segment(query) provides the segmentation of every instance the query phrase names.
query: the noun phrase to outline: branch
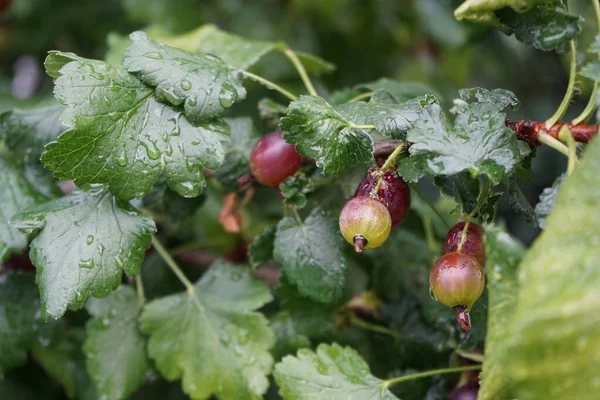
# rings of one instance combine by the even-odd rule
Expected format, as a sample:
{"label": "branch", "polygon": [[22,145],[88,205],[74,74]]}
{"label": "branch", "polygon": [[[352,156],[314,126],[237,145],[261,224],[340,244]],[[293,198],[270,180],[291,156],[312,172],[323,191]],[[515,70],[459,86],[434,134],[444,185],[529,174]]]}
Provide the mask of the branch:
{"label": "branch", "polygon": [[507,118],[506,122],[506,126],[513,130],[516,134],[518,139],[522,140],[534,147],[539,147],[540,143],[538,139],[538,136],[541,131],[545,131],[550,136],[558,140],[559,133],[562,127],[565,126],[569,129],[574,140],[581,143],[588,143],[598,130],[598,125],[592,125],[582,124],[574,125],[571,123],[555,123],[548,131],[545,127],[545,122],[541,122],[530,120],[523,120],[511,122]]}

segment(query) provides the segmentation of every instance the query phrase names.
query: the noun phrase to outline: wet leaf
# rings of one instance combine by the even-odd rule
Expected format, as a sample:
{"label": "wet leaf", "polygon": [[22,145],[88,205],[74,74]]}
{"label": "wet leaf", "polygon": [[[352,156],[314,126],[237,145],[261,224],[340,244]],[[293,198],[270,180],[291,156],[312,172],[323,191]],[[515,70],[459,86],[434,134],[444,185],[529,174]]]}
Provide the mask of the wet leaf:
{"label": "wet leaf", "polygon": [[276,381],[280,388],[280,393],[285,400],[303,399],[328,400],[336,399],[353,400],[373,399],[388,400],[398,400],[398,398],[388,390],[383,381],[370,374],[369,367],[362,357],[353,349],[349,347],[343,347],[335,343],[331,345],[325,344],[319,345],[315,352],[307,349],[299,350],[297,356],[285,356],[281,362],[276,365],[274,374]]}
{"label": "wet leaf", "polygon": [[557,178],[551,187],[545,188],[540,195],[540,199],[539,203],[535,207],[535,215],[539,224],[540,228],[544,229],[545,225],[546,219],[551,212],[563,182],[565,178],[565,174],[563,174]]}
{"label": "wet leaf", "polygon": [[214,394],[220,398],[237,399],[260,399],[268,386],[266,375],[270,372],[273,360],[267,350],[274,344],[274,336],[265,317],[254,310],[271,300],[271,294],[263,282],[254,281],[250,270],[241,266],[236,266],[217,260],[196,284],[194,292],[180,293],[155,300],[146,305],[141,317],[142,331],[149,336],[148,353],[165,379],[170,380],[182,379],[183,390],[193,399],[208,399]]}
{"label": "wet leaf", "polygon": [[149,245],[152,233],[156,231],[155,225],[151,218],[126,203],[120,201],[106,191],[87,193],[80,191],[73,191],[69,195],[37,206],[31,207],[12,217],[11,222],[14,227],[23,230],[41,230],[31,244],[30,257],[32,262],[37,268],[37,283],[40,290],[42,314],[44,318],[52,317],[58,320],[68,309],[75,310],[82,308],[90,296],[104,297],[112,290],[116,289],[121,281],[123,270],[130,276],[138,274],[146,250]]}
{"label": "wet leaf", "polygon": [[182,113],[157,101],[153,96],[154,90],[145,85],[131,74],[100,61],[84,59],[70,53],[51,52],[46,61],[47,72],[55,77],[55,95],[58,100],[69,107],[68,113],[63,114],[63,120],[70,129],[59,136],[58,140],[48,145],[42,159],[46,167],[59,179],[74,179],[78,187],[86,188],[93,184],[104,184],[119,198],[127,200],[144,197],[152,188],[162,171],[165,175],[169,186],[182,196],[191,197],[199,195],[205,185],[203,167],[217,169],[223,160],[224,154],[222,143],[229,140],[229,127],[223,120],[216,120],[205,125],[194,126]]}

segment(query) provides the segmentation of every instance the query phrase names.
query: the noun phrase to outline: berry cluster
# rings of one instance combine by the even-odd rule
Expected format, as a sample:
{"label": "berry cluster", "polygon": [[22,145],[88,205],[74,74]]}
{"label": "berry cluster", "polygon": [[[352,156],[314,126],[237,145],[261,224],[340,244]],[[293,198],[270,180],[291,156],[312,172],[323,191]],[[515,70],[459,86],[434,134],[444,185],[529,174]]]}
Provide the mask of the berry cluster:
{"label": "berry cluster", "polygon": [[469,312],[484,290],[485,282],[484,272],[481,266],[485,261],[485,246],[483,240],[483,229],[475,223],[469,222],[461,222],[452,227],[447,234],[444,250],[446,254],[439,258],[434,264],[430,273],[430,288],[436,299],[443,304],[454,309],[459,323],[464,330],[471,330]]}
{"label": "berry cluster", "polygon": [[359,185],[355,193],[355,197],[348,201],[342,210],[339,220],[340,229],[343,236],[359,253],[366,249],[376,248],[383,244],[389,235],[392,228],[398,225],[406,216],[410,207],[411,198],[409,185],[392,169],[372,167]]}

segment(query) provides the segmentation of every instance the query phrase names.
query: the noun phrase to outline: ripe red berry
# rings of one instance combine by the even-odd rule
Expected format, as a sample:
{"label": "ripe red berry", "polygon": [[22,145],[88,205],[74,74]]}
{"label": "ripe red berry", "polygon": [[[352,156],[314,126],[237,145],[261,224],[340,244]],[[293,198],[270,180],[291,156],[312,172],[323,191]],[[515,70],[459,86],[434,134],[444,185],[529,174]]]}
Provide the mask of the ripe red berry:
{"label": "ripe red berry", "polygon": [[451,400],[477,400],[478,390],[478,384],[468,383],[467,384],[457,388],[453,391],[452,395]]}
{"label": "ripe red berry", "polygon": [[[358,186],[355,196],[370,196],[382,202],[387,208],[390,213],[392,221],[392,227],[397,226],[406,216],[410,208],[411,199],[410,188],[406,182],[393,170],[389,169],[384,172],[373,167]],[[374,190],[378,183],[380,177],[382,178],[376,193]]]}
{"label": "ripe red berry", "polygon": [[472,329],[468,313],[473,305],[481,295],[484,289],[485,283],[484,272],[480,265],[474,257],[465,253],[451,252],[440,257],[435,263],[430,272],[430,287],[437,300],[443,304],[454,309],[459,323],[466,330]]}
{"label": "ripe red berry", "polygon": [[287,143],[282,136],[282,132],[278,131],[266,135],[257,142],[252,151],[250,157],[250,168],[257,181],[266,186],[276,187],[286,178],[295,174],[302,164],[302,157],[295,149],[295,145]]}
{"label": "ripe red berry", "polygon": [[360,253],[365,249],[369,249],[378,247],[385,242],[391,231],[391,218],[389,212],[385,206],[380,202],[367,196],[358,196],[348,201],[342,210],[340,215],[339,222],[340,229],[343,236],[348,242],[353,245],[356,251]]}
{"label": "ripe red berry", "polygon": [[[486,259],[485,245],[483,239],[484,230],[480,226],[474,223],[470,222],[466,233],[467,236],[460,252],[474,256],[480,264],[484,264]],[[447,253],[457,251],[459,245],[461,240],[465,224],[465,222],[460,222],[452,227],[448,232],[444,248],[444,252]]]}

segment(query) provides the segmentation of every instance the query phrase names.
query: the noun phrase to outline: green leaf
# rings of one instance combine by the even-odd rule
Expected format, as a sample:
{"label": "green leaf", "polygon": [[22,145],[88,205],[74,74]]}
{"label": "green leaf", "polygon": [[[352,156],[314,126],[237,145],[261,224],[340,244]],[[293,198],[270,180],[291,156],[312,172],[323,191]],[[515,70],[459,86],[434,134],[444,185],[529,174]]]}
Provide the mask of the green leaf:
{"label": "green leaf", "polygon": [[419,116],[420,106],[416,101],[400,104],[370,103],[358,102],[345,104],[335,107],[326,102],[323,98],[312,96],[300,96],[300,98],[290,103],[286,116],[281,119],[280,127],[284,132],[284,138],[289,142],[295,144],[298,151],[308,157],[316,159],[317,166],[323,169],[323,174],[333,174],[360,163],[368,163],[372,158],[373,145],[368,129],[361,128],[362,125],[374,125],[377,131],[386,136],[403,139],[405,133]]}
{"label": "green leaf", "polygon": [[506,7],[510,7],[517,12],[523,12],[536,5],[546,3],[550,0],[465,0],[454,12],[455,17],[459,20],[465,19],[477,22],[494,23],[498,24],[498,20],[495,14],[495,12]]}
{"label": "green leaf", "polygon": [[372,91],[384,90],[386,92],[391,96],[395,103],[399,104],[407,101],[413,99],[427,95],[436,95],[436,92],[428,86],[420,82],[400,82],[387,78],[381,78],[376,81],[364,83],[355,86],[355,89],[360,89]]}
{"label": "green leaf", "polygon": [[87,193],[80,191],[73,191],[69,195],[26,210],[14,216],[11,220],[12,225],[23,230],[42,230],[31,243],[30,259],[37,268],[37,283],[39,287],[42,303],[42,315],[46,318],[51,317],[58,319],[69,309],[76,310],[82,307],[90,296],[101,297],[105,296],[112,290],[116,289],[121,281],[123,269],[129,277],[138,274],[145,252],[156,229],[152,219],[126,203],[119,201],[106,191]]}
{"label": "green leaf", "polygon": [[267,350],[273,345],[274,336],[265,317],[259,313],[253,311],[272,299],[270,292],[263,282],[254,281],[250,270],[221,261],[216,261],[197,283],[193,292],[181,293],[155,300],[146,305],[141,317],[141,330],[150,336],[148,350],[150,356],[165,379],[170,381],[182,378],[182,385],[185,392],[194,399],[209,399],[213,394],[224,399],[260,399],[268,386],[267,374],[271,371],[272,359]]}
{"label": "green leaf", "polygon": [[414,183],[418,182],[424,175],[424,173],[417,163],[415,159],[411,158],[409,152],[403,151],[397,159],[397,171],[400,176],[407,182]]}
{"label": "green leaf", "polygon": [[502,24],[501,30],[509,36],[514,34],[517,39],[526,45],[531,46],[539,50],[548,51],[556,50],[558,52],[565,52],[569,51],[569,42],[577,37],[581,30],[580,21],[580,17],[569,15],[565,6],[562,1],[553,1],[547,4],[541,4],[523,13],[517,12],[510,8],[505,8],[496,12],[496,15]]}
{"label": "green leaf", "polygon": [[35,340],[38,322],[36,315],[39,311],[39,300],[33,274],[17,272],[8,272],[0,276],[0,377],[7,369],[24,364],[26,360],[27,352]]}
{"label": "green leaf", "polygon": [[48,145],[42,159],[46,167],[61,179],[75,179],[77,186],[85,188],[93,184],[105,184],[117,197],[127,200],[144,197],[151,189],[162,171],[165,175],[169,186],[182,196],[191,197],[199,195],[205,185],[203,167],[216,170],[221,163],[224,155],[221,143],[229,139],[229,126],[219,119],[205,125],[193,126],[179,111],[158,102],[153,96],[153,90],[125,71],[111,66],[103,62],[80,58],[70,53],[51,52],[46,61],[47,72],[55,76],[55,95],[58,100],[69,107],[68,114],[63,114],[64,121],[71,129],[59,136],[58,140]]}
{"label": "green leaf", "polygon": [[75,375],[77,369],[84,366],[78,364],[73,358],[73,354],[76,350],[74,348],[75,344],[68,337],[64,337],[66,332],[62,332],[61,340],[57,343],[48,345],[44,345],[37,343],[32,347],[32,354],[35,359],[42,367],[46,372],[50,376],[60,384],[69,399],[73,399],[77,398],[77,387]]}
{"label": "green leaf", "polygon": [[462,209],[464,214],[468,214],[475,209],[480,191],[480,185],[479,180],[471,178],[468,173],[465,172],[450,176],[439,176],[434,178],[434,184],[440,188],[440,193],[446,197],[456,202]]}
{"label": "green leaf", "polygon": [[502,346],[506,339],[513,334],[508,324],[514,308],[518,291],[517,276],[517,267],[525,252],[524,246],[500,228],[489,224],[485,229],[484,239],[486,248],[486,276],[488,296],[488,320],[485,356],[481,378],[481,385],[478,398],[482,400],[495,400],[512,399],[511,385],[506,373],[506,366],[502,361]]}
{"label": "green leaf", "polygon": [[534,226],[538,225],[535,210],[521,190],[517,183],[516,179],[511,177],[508,184],[509,198],[509,202],[514,211],[525,217],[528,223]]}
{"label": "green leaf", "polygon": [[565,178],[565,174],[563,174],[557,178],[551,187],[544,189],[540,196],[540,201],[535,207],[535,215],[539,224],[540,228],[544,229],[546,219],[550,214],[562,185]]}
{"label": "green leaf", "polygon": [[306,196],[314,191],[315,187],[309,177],[303,172],[299,172],[293,176],[287,178],[280,184],[279,188],[281,193],[284,198],[284,204],[292,206],[298,209],[304,208],[307,204],[307,200]]}
{"label": "green leaf", "polygon": [[600,321],[598,317],[598,288],[600,284],[600,248],[597,244],[600,240],[600,177],[597,173],[600,167],[600,141],[594,138],[588,145],[581,161],[572,174],[565,179],[552,212],[546,221],[546,227],[527,253],[519,267],[519,293],[514,311],[510,319],[510,335],[505,336],[503,343],[503,364],[515,384],[516,396],[521,399],[592,399],[598,391],[597,370],[590,367],[597,364],[597,356],[600,352],[600,342],[596,339],[600,334]]}
{"label": "green leaf", "polygon": [[473,96],[478,101],[469,103],[461,102],[454,109],[456,117],[452,124],[444,114],[439,103],[431,98],[423,111],[423,116],[415,122],[414,127],[408,132],[407,139],[412,144],[409,150],[411,156],[423,171],[433,175],[454,175],[467,170],[473,177],[487,175],[495,185],[501,182],[506,175],[510,175],[517,166],[521,157],[518,143],[513,131],[505,126],[505,114],[499,112],[507,106],[517,104],[511,92],[498,89],[490,92],[482,89],[461,90],[461,97],[465,100]]}
{"label": "green leaf", "polygon": [[286,106],[283,105],[274,101],[269,98],[262,98],[258,103],[258,107],[260,118],[265,121],[267,125],[271,126],[276,127],[279,123],[280,118],[286,113]]}
{"label": "green leaf", "polygon": [[288,311],[281,311],[270,318],[270,325],[275,334],[276,338],[275,346],[272,350],[275,360],[279,360],[285,355],[289,354],[298,350],[298,349],[311,347],[311,341],[307,336],[300,332],[295,320],[292,317]]}
{"label": "green leaf", "polygon": [[144,33],[139,31],[131,34],[132,43],[127,50],[122,65],[130,72],[134,73],[145,83],[156,88],[155,96],[158,100],[175,106],[182,106],[186,116],[192,123],[204,123],[223,116],[235,103],[245,99],[246,91],[243,86],[243,76],[241,71],[233,69],[222,60],[215,56],[208,54],[193,54],[152,40]]}
{"label": "green leaf", "polygon": [[356,351],[349,347],[342,347],[335,343],[331,345],[325,344],[319,345],[315,352],[305,349],[299,351],[296,357],[288,356],[276,365],[274,374],[276,381],[280,388],[280,393],[285,400],[303,399],[328,400],[335,399],[354,400],[375,399],[388,400],[398,400],[398,398],[388,390],[383,381],[371,375],[368,365]]}
{"label": "green leaf", "polygon": [[14,252],[18,252],[26,249],[28,242],[28,236],[14,228],[9,223],[11,216],[31,205],[43,202],[46,198],[35,190],[27,181],[24,175],[14,163],[12,158],[8,158],[4,154],[0,153],[0,168],[1,172],[0,177],[0,212],[0,263],[4,261]]}
{"label": "green leaf", "polygon": [[221,167],[214,173],[217,180],[227,188],[233,191],[237,191],[239,187],[238,178],[245,174],[250,174],[249,161],[251,151],[259,137],[253,125],[252,119],[248,117],[240,117],[236,118],[227,118],[226,121],[230,127],[231,131],[231,139],[229,143],[224,146],[225,150],[225,158]]}
{"label": "green leaf", "polygon": [[83,347],[86,357],[87,370],[96,387],[97,396],[111,399],[124,399],[129,397],[144,381],[145,374],[149,367],[149,363],[146,357],[146,342],[138,330],[138,315],[140,311],[135,291],[132,287],[122,285],[104,299],[92,299],[86,307],[93,317],[86,324],[87,338]]}
{"label": "green leaf", "polygon": [[340,235],[335,219],[316,207],[303,222],[287,216],[278,223],[274,246],[274,257],[276,261],[282,264],[284,274],[291,284],[296,285],[301,294],[313,300],[323,303],[331,303],[339,299],[342,295],[346,276],[347,266],[346,259],[342,253]]}
{"label": "green leaf", "polygon": [[255,237],[248,249],[248,256],[250,264],[254,269],[265,263],[273,259],[273,254],[276,229],[276,225],[273,225],[259,235]]}

